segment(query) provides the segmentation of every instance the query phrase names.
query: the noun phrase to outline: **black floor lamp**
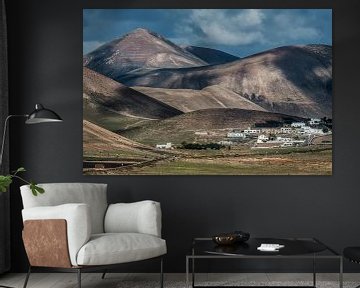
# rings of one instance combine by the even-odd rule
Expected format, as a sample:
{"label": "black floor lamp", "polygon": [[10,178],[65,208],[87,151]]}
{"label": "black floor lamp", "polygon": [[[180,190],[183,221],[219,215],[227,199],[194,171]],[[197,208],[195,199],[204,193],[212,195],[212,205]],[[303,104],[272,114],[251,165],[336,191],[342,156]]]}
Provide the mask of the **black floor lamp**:
{"label": "black floor lamp", "polygon": [[6,142],[7,128],[9,120],[12,118],[20,117],[27,118],[25,122],[27,124],[35,124],[53,122],[61,122],[63,121],[59,115],[53,111],[44,107],[44,106],[40,104],[36,104],[35,106],[35,110],[29,114],[9,115],[5,120],[4,127],[0,157],[0,166],[1,168],[2,164],[5,142]]}
{"label": "black floor lamp", "polygon": [[[4,127],[2,142],[0,153],[0,168],[2,167],[4,148],[6,142],[7,130],[8,123],[11,118],[17,118],[21,117],[26,118],[26,119],[25,123],[27,124],[52,123],[61,122],[63,121],[59,115],[53,111],[49,109],[45,108],[40,104],[36,104],[35,106],[35,110],[29,114],[17,115],[11,115],[7,116],[5,120]],[[12,288],[13,287],[5,286],[0,284],[0,287],[8,288]]]}

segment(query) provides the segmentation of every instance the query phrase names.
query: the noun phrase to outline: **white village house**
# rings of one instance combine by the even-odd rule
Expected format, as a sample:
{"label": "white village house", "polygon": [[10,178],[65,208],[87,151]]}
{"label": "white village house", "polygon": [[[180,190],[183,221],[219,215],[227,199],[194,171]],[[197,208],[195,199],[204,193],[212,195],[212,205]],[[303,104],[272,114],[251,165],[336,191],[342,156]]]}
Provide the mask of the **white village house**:
{"label": "white village house", "polygon": [[249,135],[260,134],[262,131],[259,129],[253,129],[249,128],[243,131],[245,132],[242,132]]}
{"label": "white village house", "polygon": [[293,122],[291,125],[291,127],[296,128],[301,128],[307,125],[305,124],[307,123],[301,122]]}
{"label": "white village house", "polygon": [[266,135],[264,134],[260,134],[262,135],[259,135],[257,139],[257,143],[263,143],[268,141],[269,139],[270,138]]}
{"label": "white village house", "polygon": [[319,135],[323,135],[325,134],[322,129],[314,128],[306,126],[304,127],[302,127],[300,133],[303,134],[310,134]]}
{"label": "white village house", "polygon": [[290,127],[283,127],[280,129],[281,133],[286,133],[284,134],[288,133],[292,133],[292,128]]}
{"label": "white village house", "polygon": [[157,144],[156,147],[158,149],[170,149],[172,148],[172,144],[173,143],[169,142],[165,144]]}
{"label": "white village house", "polygon": [[293,140],[292,138],[286,137],[276,137],[276,141],[279,142],[289,142]]}
{"label": "white village house", "polygon": [[246,138],[246,134],[241,132],[228,132],[227,135],[228,138],[241,138],[245,139]]}
{"label": "white village house", "polygon": [[319,125],[321,123],[321,119],[315,118],[311,118],[309,122],[309,125]]}

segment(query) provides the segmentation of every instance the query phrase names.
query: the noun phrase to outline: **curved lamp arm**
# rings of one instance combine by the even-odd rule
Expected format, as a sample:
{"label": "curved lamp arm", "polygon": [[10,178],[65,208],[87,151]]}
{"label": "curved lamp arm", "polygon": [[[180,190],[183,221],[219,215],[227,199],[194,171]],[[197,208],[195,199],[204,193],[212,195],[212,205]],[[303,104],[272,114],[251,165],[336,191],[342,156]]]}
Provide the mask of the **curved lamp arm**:
{"label": "curved lamp arm", "polygon": [[16,117],[21,117],[26,118],[30,115],[24,114],[22,115],[11,115],[7,116],[5,120],[3,133],[1,149],[0,154],[0,168],[2,167],[2,163],[3,157],[4,149],[7,133],[7,129],[8,123],[10,119]]}
{"label": "curved lamp arm", "polygon": [[7,116],[5,120],[4,127],[2,142],[0,154],[0,169],[2,165],[2,164],[4,149],[6,137],[7,128],[9,120],[10,119],[14,117],[21,117],[26,118],[28,119],[24,122],[27,124],[34,124],[50,122],[62,122],[63,120],[58,114],[51,110],[46,108],[42,105],[40,104],[36,104],[35,106],[35,110],[29,114],[11,115]]}

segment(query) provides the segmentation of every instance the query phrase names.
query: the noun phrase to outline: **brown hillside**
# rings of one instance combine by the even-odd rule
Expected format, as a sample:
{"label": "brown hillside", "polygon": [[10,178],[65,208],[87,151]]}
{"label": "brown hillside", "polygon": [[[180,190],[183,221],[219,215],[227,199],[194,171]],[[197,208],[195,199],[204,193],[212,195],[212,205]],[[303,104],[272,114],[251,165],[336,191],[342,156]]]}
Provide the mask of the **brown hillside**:
{"label": "brown hillside", "polygon": [[84,118],[87,119],[87,115],[93,113],[101,113],[106,111],[123,116],[140,119],[145,119],[149,120],[166,118],[181,114],[182,112],[170,106],[139,92],[125,86],[109,78],[89,69],[85,67],[83,69],[83,86],[84,108]]}
{"label": "brown hillside", "polygon": [[83,122],[83,153],[84,157],[96,157],[125,158],[130,159],[137,160],[160,157],[160,154],[156,150],[151,147],[135,142],[117,134],[100,127],[95,124],[85,120]]}
{"label": "brown hillside", "polygon": [[212,85],[214,86],[209,86],[201,90],[183,89],[170,89],[162,88],[140,87],[132,87],[133,89],[152,97],[177,109],[185,113],[193,111],[214,108],[236,108],[248,110],[253,110],[266,111],[265,109],[249,100],[222,86],[218,85]]}

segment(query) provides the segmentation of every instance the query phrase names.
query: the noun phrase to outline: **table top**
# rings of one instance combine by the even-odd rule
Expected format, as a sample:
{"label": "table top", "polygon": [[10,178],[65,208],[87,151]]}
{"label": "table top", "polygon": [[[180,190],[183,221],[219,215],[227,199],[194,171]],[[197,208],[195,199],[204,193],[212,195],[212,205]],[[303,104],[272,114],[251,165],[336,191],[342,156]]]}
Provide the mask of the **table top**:
{"label": "table top", "polygon": [[[319,257],[341,257],[337,252],[315,238],[251,238],[247,241],[243,243],[239,243],[231,245],[218,245],[213,242],[211,238],[195,238],[193,241],[191,256],[203,256],[220,257],[224,256],[231,257],[242,257],[246,258],[257,257],[305,257],[303,256],[312,257],[316,256]],[[285,246],[277,251],[261,251],[256,248],[263,244],[278,244]]]}

